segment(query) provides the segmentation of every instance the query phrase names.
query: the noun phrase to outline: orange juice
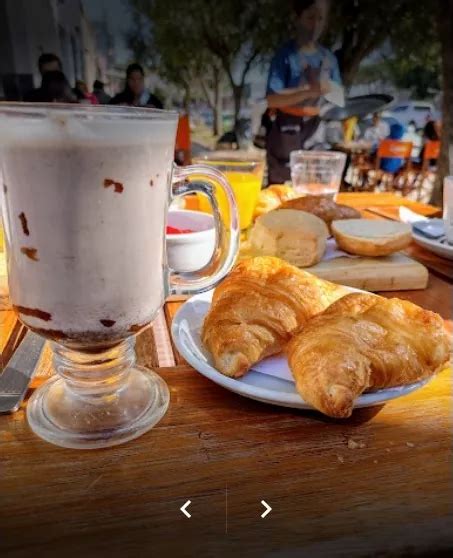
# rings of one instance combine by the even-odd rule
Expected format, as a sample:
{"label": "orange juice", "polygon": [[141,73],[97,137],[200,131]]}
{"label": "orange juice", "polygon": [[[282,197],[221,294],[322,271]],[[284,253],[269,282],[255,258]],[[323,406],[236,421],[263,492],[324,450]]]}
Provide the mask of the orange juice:
{"label": "orange juice", "polygon": [[[248,228],[252,221],[253,214],[261,187],[262,177],[252,173],[231,171],[227,171],[223,173],[231,186],[237,203],[241,230]],[[216,198],[219,205],[220,212],[224,218],[228,218],[228,204],[224,193],[216,188]],[[206,197],[198,194],[199,202],[199,207],[201,211],[211,212],[211,207]]]}
{"label": "orange juice", "polygon": [[[235,197],[238,209],[241,230],[245,230],[251,225],[253,214],[258,198],[262,183],[264,167],[263,162],[246,158],[235,157],[234,153],[226,157],[216,157],[215,152],[197,160],[196,162],[206,164],[213,166],[222,172],[229,183],[231,187]],[[216,188],[215,196],[223,219],[228,218],[228,206],[225,194]],[[212,212],[211,207],[206,197],[197,193],[199,208],[201,211]]]}

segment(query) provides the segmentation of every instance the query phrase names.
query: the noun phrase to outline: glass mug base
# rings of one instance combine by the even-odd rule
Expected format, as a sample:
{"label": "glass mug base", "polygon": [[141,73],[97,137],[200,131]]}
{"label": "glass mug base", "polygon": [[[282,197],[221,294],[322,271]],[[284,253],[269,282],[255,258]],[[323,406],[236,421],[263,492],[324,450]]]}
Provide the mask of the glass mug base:
{"label": "glass mug base", "polygon": [[[57,371],[61,377],[56,376],[50,379],[33,394],[28,403],[27,416],[31,429],[39,436],[49,442],[66,448],[89,449],[105,448],[126,442],[140,436],[157,424],[167,411],[170,399],[169,391],[165,381],[152,371],[144,367],[136,365],[128,359],[121,361],[117,358],[103,360],[103,364],[99,364],[98,355],[90,355],[89,360],[93,363],[92,368],[86,358],[81,373],[80,362],[76,363],[76,357],[82,353],[60,348],[55,350],[54,360]],[[130,343],[123,353],[133,355],[133,349]],[[66,362],[62,364],[59,352],[65,354]],[[70,369],[69,361],[73,357],[74,367]]]}

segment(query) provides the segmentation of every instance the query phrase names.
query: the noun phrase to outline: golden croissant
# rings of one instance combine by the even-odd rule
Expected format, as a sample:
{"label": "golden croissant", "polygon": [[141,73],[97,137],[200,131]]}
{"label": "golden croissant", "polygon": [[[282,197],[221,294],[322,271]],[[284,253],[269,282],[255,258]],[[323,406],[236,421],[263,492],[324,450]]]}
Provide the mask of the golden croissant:
{"label": "golden croissant", "polygon": [[227,376],[239,377],[246,373],[255,363],[268,356],[281,352],[293,333],[306,324],[309,319],[322,311],[344,294],[343,288],[317,278],[275,257],[257,257],[241,262],[215,290],[211,307],[205,319],[202,330],[202,341],[212,354],[217,369]]}
{"label": "golden croissant", "polygon": [[295,380],[297,390],[304,400],[323,413],[332,417],[343,418],[351,416],[355,399],[364,391],[413,383],[434,374],[443,369],[449,358],[450,342],[441,317],[410,302],[398,299],[389,299],[364,293],[355,293],[347,295],[333,304],[325,311],[314,318],[301,332],[296,334],[287,346],[288,361]]}
{"label": "golden croissant", "polygon": [[255,220],[259,216],[279,207],[284,202],[297,196],[297,194],[291,186],[279,185],[274,185],[262,190],[261,190],[255,207],[253,219]]}

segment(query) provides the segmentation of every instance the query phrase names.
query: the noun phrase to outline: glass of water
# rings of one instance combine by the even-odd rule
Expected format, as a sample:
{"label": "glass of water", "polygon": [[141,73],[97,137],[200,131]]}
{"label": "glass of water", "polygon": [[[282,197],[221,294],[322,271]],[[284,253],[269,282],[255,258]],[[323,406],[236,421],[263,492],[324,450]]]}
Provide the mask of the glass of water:
{"label": "glass of water", "polygon": [[290,152],[290,163],[292,184],[297,193],[301,195],[331,195],[335,197],[339,190],[347,156],[343,153],[334,151],[314,151],[298,150]]}

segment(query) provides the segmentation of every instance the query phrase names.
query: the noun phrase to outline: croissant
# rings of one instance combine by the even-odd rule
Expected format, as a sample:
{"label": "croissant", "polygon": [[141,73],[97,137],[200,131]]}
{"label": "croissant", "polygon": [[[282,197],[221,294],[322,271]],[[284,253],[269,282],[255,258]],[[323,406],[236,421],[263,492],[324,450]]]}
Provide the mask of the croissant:
{"label": "croissant", "polygon": [[297,390],[304,400],[325,414],[337,418],[345,418],[351,415],[355,400],[363,391],[409,384],[430,376],[441,370],[449,359],[450,343],[441,316],[423,309],[410,302],[397,299],[386,299],[376,295],[355,293],[347,295],[333,304],[325,311],[314,318],[301,332],[296,334],[287,346],[287,354],[290,368],[295,379]]}
{"label": "croissant", "polygon": [[289,264],[275,257],[256,257],[241,262],[215,290],[211,307],[205,319],[202,330],[202,341],[212,355],[217,369],[227,376],[239,377],[245,374],[253,364],[268,356],[281,352],[293,333],[305,325],[310,318],[319,313],[344,294],[344,288],[320,279]]}
{"label": "croissant", "polygon": [[261,215],[266,213],[280,206],[284,202],[293,198],[297,195],[295,191],[291,186],[279,185],[273,185],[261,191],[254,211],[254,220]]}
{"label": "croissant", "polygon": [[280,207],[282,209],[295,209],[314,214],[325,222],[330,230],[331,222],[335,220],[362,218],[360,212],[354,208],[341,204],[337,204],[330,196],[318,196],[309,195],[285,201]]}

